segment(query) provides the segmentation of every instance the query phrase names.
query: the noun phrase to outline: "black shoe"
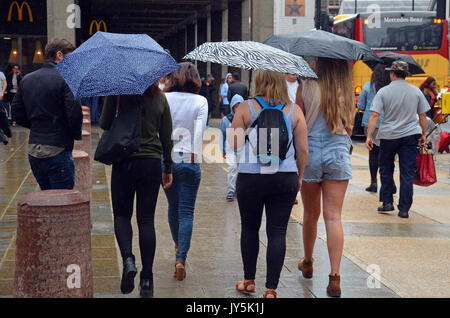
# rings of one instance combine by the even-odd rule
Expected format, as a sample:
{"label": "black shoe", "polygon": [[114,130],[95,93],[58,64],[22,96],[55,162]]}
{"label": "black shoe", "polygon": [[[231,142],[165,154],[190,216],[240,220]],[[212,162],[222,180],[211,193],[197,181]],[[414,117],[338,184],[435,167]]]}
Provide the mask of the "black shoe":
{"label": "black shoe", "polygon": [[137,273],[137,269],[135,265],[135,260],[134,256],[133,256],[126,258],[123,262],[123,271],[121,283],[121,291],[123,294],[127,294],[131,293],[134,289],[134,279]]}
{"label": "black shoe", "polygon": [[376,193],[377,191],[377,184],[375,183],[371,183],[370,186],[365,189],[365,191],[372,192]]}
{"label": "black shoe", "polygon": [[401,218],[409,218],[409,213],[407,212],[399,211],[398,216]]}
{"label": "black shoe", "polygon": [[143,278],[141,273],[140,290],[140,297],[143,298],[153,298],[153,279]]}
{"label": "black shoe", "polygon": [[394,207],[392,203],[383,203],[383,205],[379,207],[378,206],[378,211],[381,213],[389,212],[390,211],[394,211]]}

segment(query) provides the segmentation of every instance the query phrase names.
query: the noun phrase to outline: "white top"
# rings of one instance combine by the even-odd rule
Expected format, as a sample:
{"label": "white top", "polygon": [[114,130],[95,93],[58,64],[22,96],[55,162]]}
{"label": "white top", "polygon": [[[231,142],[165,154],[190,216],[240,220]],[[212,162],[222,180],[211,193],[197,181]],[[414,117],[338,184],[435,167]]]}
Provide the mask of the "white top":
{"label": "white top", "polygon": [[291,101],[291,102],[295,104],[296,100],[297,89],[298,89],[299,84],[296,80],[295,82],[290,82],[286,80],[288,90],[288,94]]}
{"label": "white top", "polygon": [[397,139],[416,134],[422,134],[422,130],[419,123],[418,114],[426,113],[430,108],[429,104],[420,89],[410,84],[404,80],[397,80],[382,88],[378,91],[372,103],[370,110],[379,113],[385,112],[378,131],[377,139],[389,139],[387,140]]}
{"label": "white top", "polygon": [[172,119],[173,129],[172,137],[174,144],[173,153],[181,152],[184,153],[193,153],[200,156],[202,154],[203,138],[203,134],[206,129],[206,125],[208,116],[208,103],[206,98],[200,95],[190,93],[176,92],[169,92],[165,94],[170,107]]}
{"label": "white top", "polygon": [[6,78],[3,72],[0,72],[0,94],[2,91],[4,82],[6,79]]}

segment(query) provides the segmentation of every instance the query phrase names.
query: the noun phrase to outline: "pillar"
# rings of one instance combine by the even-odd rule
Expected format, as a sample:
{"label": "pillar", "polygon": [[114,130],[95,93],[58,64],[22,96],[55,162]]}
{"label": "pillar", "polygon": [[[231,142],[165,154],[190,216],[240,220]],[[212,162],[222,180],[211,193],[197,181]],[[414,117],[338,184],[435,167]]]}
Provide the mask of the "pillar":
{"label": "pillar", "polygon": [[82,140],[76,140],[74,144],[74,150],[79,150],[85,152],[89,155],[90,158],[92,158],[92,149],[91,134],[90,132],[86,130],[82,130]]}
{"label": "pillar", "polygon": [[91,133],[91,123],[90,119],[83,119],[82,126],[82,130],[86,130],[87,131],[90,133]]}
{"label": "pillar", "polygon": [[13,296],[20,298],[58,298],[81,297],[93,297],[93,278],[91,254],[91,231],[88,200],[77,190],[50,190],[30,193],[23,198],[18,204],[18,218],[16,246],[16,259]]}
{"label": "pillar", "polygon": [[67,9],[69,5],[74,4],[74,0],[47,0],[47,31],[49,40],[55,37],[64,38],[74,45],[76,44],[76,28],[70,28],[67,23],[69,17],[72,13],[71,12],[67,13]]}

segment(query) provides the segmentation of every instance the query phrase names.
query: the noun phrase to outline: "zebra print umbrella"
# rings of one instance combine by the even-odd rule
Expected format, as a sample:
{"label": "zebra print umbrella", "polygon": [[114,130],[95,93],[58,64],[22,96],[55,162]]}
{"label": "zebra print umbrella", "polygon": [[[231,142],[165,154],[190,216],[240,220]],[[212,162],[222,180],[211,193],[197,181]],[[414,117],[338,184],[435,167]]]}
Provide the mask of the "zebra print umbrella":
{"label": "zebra print umbrella", "polygon": [[207,42],[201,45],[185,56],[184,59],[192,60],[196,60],[204,62],[211,62],[249,70],[251,69],[255,70],[259,69],[279,72],[284,73],[295,74],[305,78],[313,78],[317,79],[317,76],[302,57],[294,55],[276,48],[258,42],[250,41],[230,41],[228,42]]}

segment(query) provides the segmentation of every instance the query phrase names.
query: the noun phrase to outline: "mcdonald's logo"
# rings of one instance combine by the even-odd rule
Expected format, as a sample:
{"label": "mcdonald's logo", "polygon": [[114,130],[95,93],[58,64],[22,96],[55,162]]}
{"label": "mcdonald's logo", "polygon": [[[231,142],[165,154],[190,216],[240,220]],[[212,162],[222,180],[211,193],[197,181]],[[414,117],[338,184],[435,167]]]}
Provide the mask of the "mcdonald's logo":
{"label": "mcdonald's logo", "polygon": [[28,13],[29,18],[29,22],[33,23],[34,21],[31,8],[27,1],[23,1],[21,5],[16,1],[13,1],[11,4],[9,9],[7,21],[10,22],[12,21],[12,15],[14,7],[16,7],[18,12],[18,19],[19,21],[23,21],[23,10],[25,6],[26,6]]}
{"label": "mcdonald's logo", "polygon": [[95,24],[96,28],[96,31],[100,31],[102,26],[104,26],[103,27],[104,32],[107,32],[107,26],[104,20],[100,20],[99,22],[96,20],[92,20],[91,25],[90,23],[89,35],[93,35],[93,27]]}

